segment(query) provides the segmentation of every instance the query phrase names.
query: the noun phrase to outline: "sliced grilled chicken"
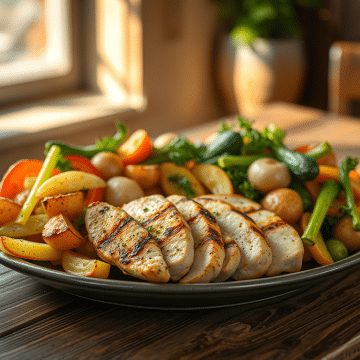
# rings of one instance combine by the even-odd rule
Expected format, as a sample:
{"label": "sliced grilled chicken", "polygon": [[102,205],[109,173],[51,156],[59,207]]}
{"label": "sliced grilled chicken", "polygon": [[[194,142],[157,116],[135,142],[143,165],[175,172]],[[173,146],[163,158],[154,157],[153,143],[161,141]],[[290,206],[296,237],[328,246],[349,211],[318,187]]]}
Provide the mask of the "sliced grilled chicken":
{"label": "sliced grilled chicken", "polygon": [[266,273],[269,277],[285,272],[296,272],[301,270],[304,250],[302,241],[296,230],[291,226],[285,222],[273,212],[263,209],[261,205],[243,196],[234,194],[232,195],[225,195],[218,194],[214,195],[209,195],[209,197],[222,200],[228,203],[247,215],[252,218],[255,222],[265,234],[272,250],[273,257],[271,265]]}
{"label": "sliced grilled chicken", "polygon": [[225,251],[225,257],[222,268],[219,274],[212,282],[222,282],[232,277],[238,267],[240,262],[241,256],[240,250],[237,244],[232,237],[226,233],[222,231],[222,237],[224,245]]}
{"label": "sliced grilled chicken", "polygon": [[173,281],[177,281],[185,275],[189,271],[194,259],[194,241],[189,226],[177,209],[171,202],[161,195],[150,195],[133,201],[123,206],[123,209],[149,231],[149,232],[157,241],[161,249],[164,258],[169,268],[170,276]]}
{"label": "sliced grilled chicken", "polygon": [[221,270],[225,256],[225,251],[220,229],[216,219],[208,210],[198,203],[184,196],[176,195],[167,196],[167,199],[174,204],[190,227],[193,236],[195,249],[194,256],[194,261],[189,271],[180,281],[182,283],[206,283],[210,282],[217,277]]}
{"label": "sliced grilled chicken", "polygon": [[115,207],[103,202],[92,203],[86,210],[85,219],[85,224],[89,235],[89,239],[94,246],[100,258],[109,263],[118,267],[125,273],[141,279],[153,282],[168,282],[170,278],[169,272],[160,249],[157,243],[150,234],[122,209]]}
{"label": "sliced grilled chicken", "polygon": [[201,204],[207,209],[214,214],[219,224],[221,231],[228,233],[236,242],[241,252],[241,257],[239,265],[232,277],[237,280],[257,278],[265,274],[271,264],[272,256],[271,250],[264,235],[252,219],[249,218],[227,203],[223,201],[211,198],[206,195],[194,199]]}

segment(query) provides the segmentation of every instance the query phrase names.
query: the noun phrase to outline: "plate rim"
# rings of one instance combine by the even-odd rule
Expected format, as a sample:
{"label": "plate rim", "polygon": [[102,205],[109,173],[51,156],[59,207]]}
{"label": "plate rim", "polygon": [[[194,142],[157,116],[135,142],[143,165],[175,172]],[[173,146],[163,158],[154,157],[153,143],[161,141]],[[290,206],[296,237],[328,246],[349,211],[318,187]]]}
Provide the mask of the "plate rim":
{"label": "plate rim", "polygon": [[147,292],[171,295],[185,295],[189,293],[205,294],[210,292],[219,291],[223,291],[229,293],[243,291],[253,291],[266,289],[289,284],[303,286],[325,277],[345,271],[360,265],[360,252],[351,255],[347,258],[331,264],[317,267],[313,269],[304,270],[294,273],[281,274],[273,277],[269,277],[239,281],[229,281],[221,283],[204,283],[190,284],[168,283],[164,284],[154,283],[136,280],[100,279],[68,274],[59,270],[46,268],[46,267],[28,262],[26,259],[15,258],[0,251],[0,264],[17,272],[40,279],[47,280],[70,286],[80,286],[94,289],[103,288],[109,291],[121,290],[122,291],[131,290],[132,293],[142,293]]}

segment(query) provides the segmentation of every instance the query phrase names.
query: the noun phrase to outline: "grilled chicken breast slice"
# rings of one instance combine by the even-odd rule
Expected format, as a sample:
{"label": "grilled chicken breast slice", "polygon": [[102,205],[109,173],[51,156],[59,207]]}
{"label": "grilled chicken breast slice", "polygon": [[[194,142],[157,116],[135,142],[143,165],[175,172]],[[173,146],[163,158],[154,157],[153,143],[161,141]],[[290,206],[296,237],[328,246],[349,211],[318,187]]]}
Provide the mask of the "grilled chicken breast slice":
{"label": "grilled chicken breast slice", "polygon": [[198,203],[184,196],[176,195],[167,196],[167,199],[174,204],[190,227],[194,241],[194,260],[189,271],[184,277],[180,279],[179,283],[208,283],[215,279],[221,271],[225,256],[225,251],[220,229],[216,219],[208,210]]}
{"label": "grilled chicken breast slice", "polygon": [[223,282],[232,277],[238,267],[240,262],[241,256],[240,250],[237,244],[234,240],[228,233],[222,232],[222,237],[224,245],[225,251],[225,257],[222,268],[219,274],[212,282]]}
{"label": "grilled chicken breast slice", "polygon": [[133,201],[123,206],[123,209],[135,219],[144,227],[148,230],[151,235],[157,240],[163,255],[164,259],[168,266],[171,279],[176,282],[185,275],[189,270],[194,260],[194,241],[189,226],[183,218],[174,204],[161,195],[150,195]]}
{"label": "grilled chicken breast slice", "polygon": [[263,233],[258,227],[253,220],[249,218],[227,203],[223,201],[211,198],[206,195],[194,199],[201,204],[207,209],[214,214],[219,224],[221,231],[228,233],[236,242],[241,252],[241,257],[238,268],[232,276],[235,280],[239,280],[257,278],[265,274],[271,264],[272,258],[271,250]]}
{"label": "grilled chicken breast slice", "polygon": [[89,235],[89,239],[94,246],[100,258],[109,263],[118,267],[125,273],[141,279],[153,282],[168,282],[170,278],[169,272],[160,249],[157,243],[150,234],[122,209],[115,207],[103,202],[92,203],[86,210],[85,219],[85,224]]}
{"label": "grilled chicken breast slice", "polygon": [[234,194],[230,195],[225,195],[218,194],[209,196],[212,198],[219,199],[228,203],[247,215],[253,219],[266,236],[271,247],[273,256],[272,263],[266,273],[270,277],[285,272],[296,272],[301,270],[304,250],[303,244],[299,235],[295,229],[284,221],[273,212],[263,209],[261,205],[241,195]]}

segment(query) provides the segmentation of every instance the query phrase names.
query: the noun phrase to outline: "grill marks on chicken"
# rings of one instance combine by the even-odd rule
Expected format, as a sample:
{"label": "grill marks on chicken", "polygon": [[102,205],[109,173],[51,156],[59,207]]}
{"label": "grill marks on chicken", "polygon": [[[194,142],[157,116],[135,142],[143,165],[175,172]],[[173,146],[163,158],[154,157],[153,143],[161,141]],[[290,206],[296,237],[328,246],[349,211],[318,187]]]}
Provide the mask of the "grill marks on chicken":
{"label": "grill marks on chicken", "polygon": [[185,275],[189,270],[194,260],[194,241],[189,226],[172,202],[159,195],[151,195],[133,201],[123,206],[123,209],[143,226],[147,229],[150,234],[156,239],[162,252],[164,259],[168,266],[171,279],[176,282]]}
{"label": "grill marks on chicken", "polygon": [[301,270],[304,249],[302,241],[300,237],[294,228],[285,222],[273,212],[263,209],[261,205],[243,196],[242,195],[211,195],[208,197],[215,199],[219,199],[230,204],[253,219],[266,236],[270,245],[272,252],[272,262],[266,273],[269,277],[285,272],[296,272]]}
{"label": "grill marks on chicken", "polygon": [[215,215],[220,227],[221,231],[228,233],[236,242],[241,252],[241,258],[238,266],[232,277],[237,280],[257,278],[265,274],[271,264],[272,256],[271,250],[264,235],[252,219],[250,219],[235,208],[229,204],[223,201],[209,197],[207,195],[194,199]]}
{"label": "grill marks on chicken", "polygon": [[126,274],[151,282],[168,282],[170,278],[181,283],[214,282],[225,281],[231,277],[236,280],[257,278],[263,275],[272,276],[285,272],[296,272],[301,270],[304,247],[296,230],[271,211],[263,209],[261,205],[241,195],[210,194],[192,200],[183,196],[173,195],[166,198],[160,195],[147,196],[124,205],[123,209],[100,202],[91,204],[86,211],[85,222],[90,240],[103,260],[118,267]]}
{"label": "grill marks on chicken", "polygon": [[205,283],[210,282],[218,276],[222,269],[225,256],[225,251],[220,229],[216,219],[206,208],[192,200],[184,196],[177,195],[173,195],[166,198],[174,204],[190,227],[193,236],[195,249],[194,256],[194,260],[189,271],[179,282],[182,283],[196,283],[200,282]]}
{"label": "grill marks on chicken", "polygon": [[151,235],[123,210],[105,203],[99,202],[90,205],[87,209],[85,217],[85,224],[89,235],[89,239],[94,246],[100,258],[109,263],[118,267],[125,273],[141,279],[153,282],[168,282],[170,277],[168,269],[158,245]]}

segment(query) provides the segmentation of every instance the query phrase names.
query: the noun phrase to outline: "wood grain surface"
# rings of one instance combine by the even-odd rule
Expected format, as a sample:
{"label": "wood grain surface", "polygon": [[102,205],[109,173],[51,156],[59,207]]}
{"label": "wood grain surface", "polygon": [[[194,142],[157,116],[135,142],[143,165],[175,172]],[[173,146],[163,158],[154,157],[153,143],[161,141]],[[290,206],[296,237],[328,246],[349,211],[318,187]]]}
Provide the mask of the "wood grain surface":
{"label": "wood grain surface", "polygon": [[0,349],[1,359],[220,359],[350,359],[360,355],[360,274],[359,269],[310,289],[304,293],[288,300],[268,305],[249,305],[210,310],[169,311],[134,309],[94,302],[62,293],[8,269],[0,265],[0,292],[1,296],[0,319]]}

